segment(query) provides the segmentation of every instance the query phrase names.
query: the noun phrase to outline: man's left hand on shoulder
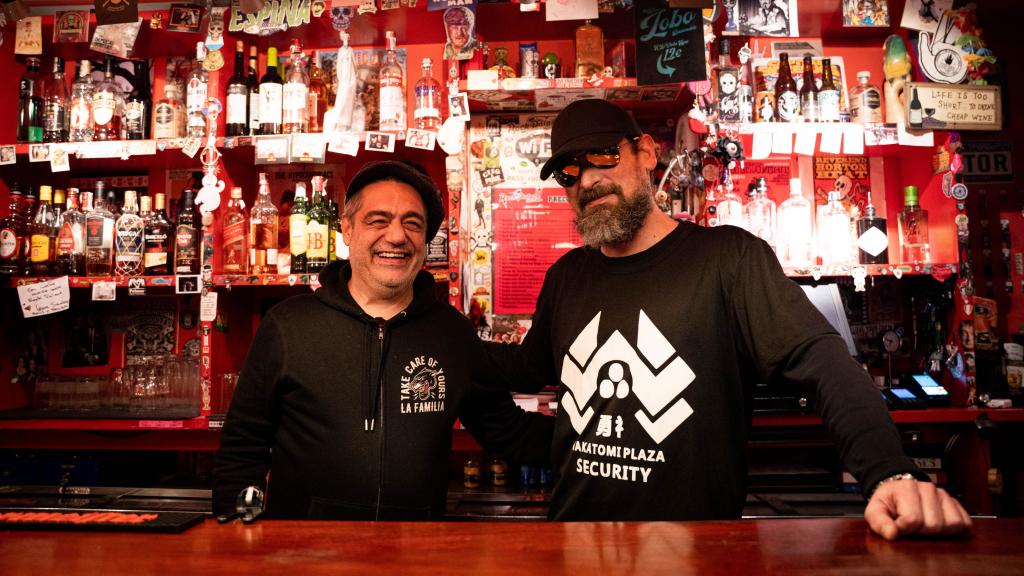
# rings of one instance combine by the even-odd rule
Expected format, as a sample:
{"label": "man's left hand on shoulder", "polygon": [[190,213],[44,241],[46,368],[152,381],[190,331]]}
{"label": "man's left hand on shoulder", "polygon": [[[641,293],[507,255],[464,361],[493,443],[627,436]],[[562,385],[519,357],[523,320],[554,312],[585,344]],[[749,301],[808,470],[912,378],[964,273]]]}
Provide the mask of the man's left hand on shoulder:
{"label": "man's left hand on shoulder", "polygon": [[880,482],[865,508],[864,517],[872,531],[889,540],[912,535],[933,536],[951,536],[970,530],[972,522],[968,514],[956,499],[934,484],[913,479],[896,479]]}

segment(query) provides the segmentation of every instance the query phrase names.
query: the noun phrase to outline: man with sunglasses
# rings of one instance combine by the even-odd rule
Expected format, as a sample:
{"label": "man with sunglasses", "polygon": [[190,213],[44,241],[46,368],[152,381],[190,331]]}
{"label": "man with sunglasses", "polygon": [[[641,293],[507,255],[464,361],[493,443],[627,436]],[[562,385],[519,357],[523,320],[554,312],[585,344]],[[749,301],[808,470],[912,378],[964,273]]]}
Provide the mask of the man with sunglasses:
{"label": "man with sunglasses", "polygon": [[656,208],[650,174],[657,162],[655,143],[624,110],[603,100],[582,100],[569,105],[554,119],[550,157],[541,170],[542,180],[553,174],[576,212],[576,225],[586,246],[570,251],[548,269],[531,327],[521,347],[489,343],[488,351],[496,376],[508,388],[532,393],[560,381],[558,414],[551,456],[558,473],[549,515],[555,520],[665,520],[739,518],[745,501],[746,451],[753,382],[782,380],[816,387],[817,404],[847,466],[870,499],[864,515],[873,530],[889,540],[907,534],[954,534],[969,528],[970,519],[957,501],[930,483],[903,453],[898,434],[869,376],[848,354],[844,343],[795,283],[785,276],[768,244],[736,227],[707,228],[674,220]]}

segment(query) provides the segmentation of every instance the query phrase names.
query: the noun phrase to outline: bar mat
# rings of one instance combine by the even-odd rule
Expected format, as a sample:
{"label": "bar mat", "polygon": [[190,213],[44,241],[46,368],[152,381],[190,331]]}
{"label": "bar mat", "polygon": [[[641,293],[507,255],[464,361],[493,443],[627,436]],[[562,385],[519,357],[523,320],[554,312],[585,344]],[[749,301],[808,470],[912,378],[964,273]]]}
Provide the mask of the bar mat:
{"label": "bar mat", "polygon": [[106,409],[84,410],[49,410],[22,408],[0,411],[0,419],[115,419],[138,420],[185,420],[194,418],[200,415],[199,407],[191,408],[165,409],[159,411],[145,412],[133,412],[126,410]]}
{"label": "bar mat", "polygon": [[43,509],[9,509],[0,509],[0,530],[19,529],[110,531],[150,532],[155,533],[180,533],[203,520],[205,515],[200,513],[174,512],[126,512],[104,511],[78,511]]}

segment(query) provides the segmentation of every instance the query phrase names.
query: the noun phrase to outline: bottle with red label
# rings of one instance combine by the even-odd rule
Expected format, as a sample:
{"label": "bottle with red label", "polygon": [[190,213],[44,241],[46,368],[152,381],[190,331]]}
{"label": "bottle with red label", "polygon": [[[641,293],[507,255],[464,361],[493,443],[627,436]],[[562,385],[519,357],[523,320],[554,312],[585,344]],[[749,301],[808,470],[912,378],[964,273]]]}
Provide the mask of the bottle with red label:
{"label": "bottle with red label", "polygon": [[145,275],[166,275],[170,273],[170,256],[172,252],[170,244],[173,240],[173,226],[167,216],[165,208],[165,193],[156,193],[154,200],[155,204],[154,211],[145,222],[144,245],[143,266]]}
{"label": "bottle with red label", "polygon": [[174,252],[174,274],[198,274],[200,270],[200,259],[201,225],[194,201],[194,191],[190,188],[184,190],[183,195],[178,204],[178,212],[175,231]]}
{"label": "bottle with red label", "polygon": [[79,189],[70,187],[67,194],[67,208],[60,216],[57,224],[59,229],[56,245],[55,274],[62,275],[80,276],[85,274],[85,215],[79,208]]}
{"label": "bottle with red label", "polygon": [[10,191],[9,205],[7,214],[0,221],[0,274],[16,274],[21,268],[21,246],[25,232],[24,225],[21,215],[22,192],[17,185],[12,185]]}
{"label": "bottle with red label", "polygon": [[242,196],[242,188],[234,187],[231,191],[224,218],[223,239],[224,255],[223,270],[225,274],[246,274],[248,270],[249,251],[248,232],[249,219]]}
{"label": "bottle with red label", "polygon": [[108,204],[104,196],[106,186],[103,181],[97,181],[95,185],[96,189],[90,200],[82,204],[86,209],[86,268],[88,276],[109,276],[113,273],[114,265],[114,241],[116,217],[112,209],[117,207]]}

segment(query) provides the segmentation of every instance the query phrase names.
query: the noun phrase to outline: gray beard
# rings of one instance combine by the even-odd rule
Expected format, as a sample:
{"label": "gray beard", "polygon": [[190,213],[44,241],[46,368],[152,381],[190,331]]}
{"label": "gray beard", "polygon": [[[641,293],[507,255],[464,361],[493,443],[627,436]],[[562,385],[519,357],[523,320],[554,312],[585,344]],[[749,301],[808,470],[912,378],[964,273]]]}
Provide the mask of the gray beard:
{"label": "gray beard", "polygon": [[597,186],[587,190],[580,190],[579,205],[584,205],[589,201],[610,193],[617,195],[620,201],[615,205],[599,205],[583,211],[576,207],[575,224],[583,242],[592,247],[617,244],[631,240],[641,227],[651,210],[651,200],[654,196],[651,184],[644,183],[629,199],[625,196],[621,187],[617,185]]}

